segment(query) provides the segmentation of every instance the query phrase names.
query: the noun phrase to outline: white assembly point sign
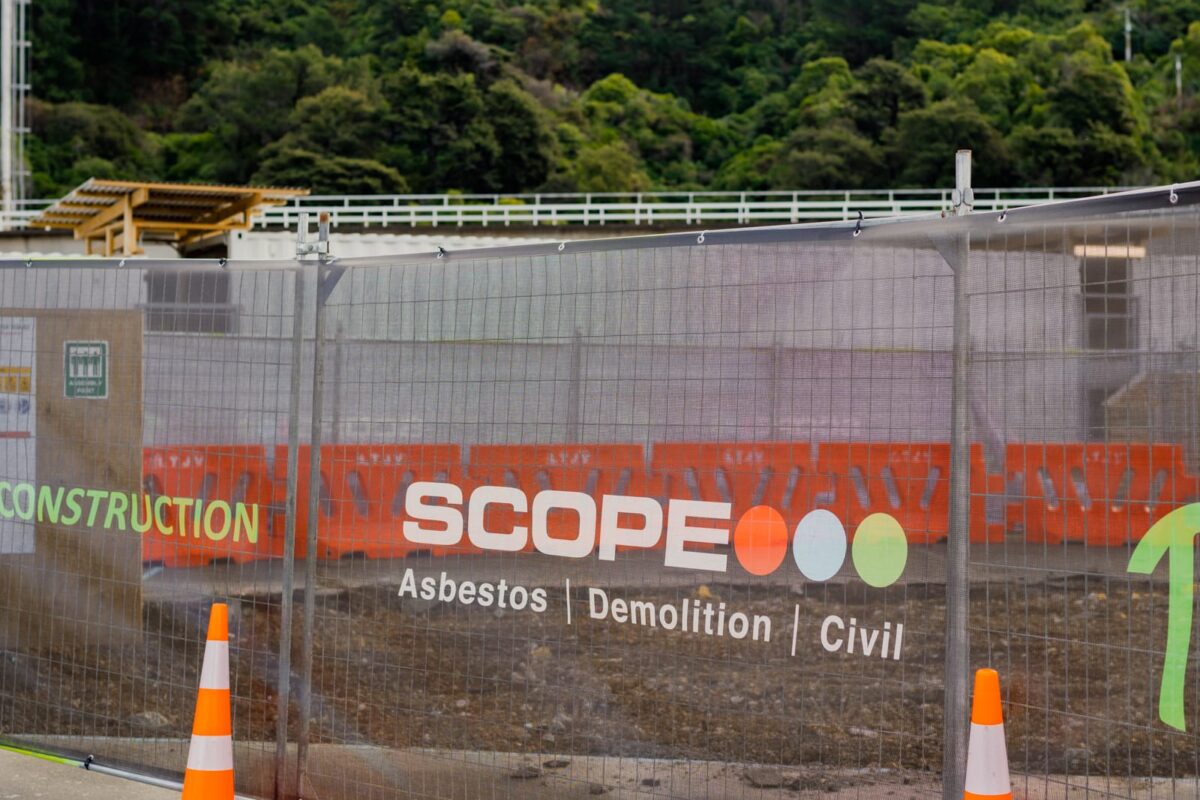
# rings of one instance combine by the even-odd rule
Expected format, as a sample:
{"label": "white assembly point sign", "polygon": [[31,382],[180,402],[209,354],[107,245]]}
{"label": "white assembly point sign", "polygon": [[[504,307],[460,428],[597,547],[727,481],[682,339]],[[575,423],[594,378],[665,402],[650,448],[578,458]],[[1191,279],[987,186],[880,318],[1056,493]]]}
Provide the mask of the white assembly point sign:
{"label": "white assembly point sign", "polygon": [[[0,316],[0,480],[10,484],[23,483],[36,485],[36,406],[35,401],[36,319],[31,317],[14,317]],[[35,552],[35,532],[32,520],[0,518],[0,554],[26,554]]]}

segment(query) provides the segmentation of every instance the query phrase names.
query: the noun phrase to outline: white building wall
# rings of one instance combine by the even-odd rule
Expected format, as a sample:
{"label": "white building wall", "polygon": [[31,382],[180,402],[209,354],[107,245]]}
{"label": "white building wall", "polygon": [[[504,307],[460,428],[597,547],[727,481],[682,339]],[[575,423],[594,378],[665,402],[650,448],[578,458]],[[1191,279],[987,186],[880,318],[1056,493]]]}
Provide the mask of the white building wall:
{"label": "white building wall", "polygon": [[[328,408],[339,408],[341,437],[348,440],[553,441],[568,437],[568,400],[576,379],[587,440],[738,438],[921,440],[948,438],[952,273],[934,248],[847,244],[642,249],[502,259],[436,260],[347,270],[329,299],[330,356]],[[1120,386],[1146,367],[1196,347],[1200,283],[1196,244],[1176,237],[1148,241],[1146,257],[1132,263],[1133,291],[1139,305],[1139,352],[1117,356],[1084,352],[1079,261],[1070,253],[991,249],[974,250],[970,283],[973,359],[971,398],[976,435],[1003,441],[1077,440],[1085,436],[1088,388]],[[274,442],[285,436],[293,290],[290,273],[232,270],[231,299],[239,310],[235,336],[147,335],[147,435],[157,442],[245,439]],[[10,307],[129,308],[145,303],[144,273],[133,262],[128,269],[0,270],[0,295]],[[287,258],[295,244],[291,235],[247,239],[259,258]],[[571,351],[578,332],[585,354],[582,373],[573,377]],[[427,251],[434,237],[408,237],[410,251]],[[354,237],[340,234],[333,251],[349,256]],[[473,237],[442,245],[455,252],[485,240]],[[371,235],[379,248],[398,248],[393,237]],[[308,297],[305,328],[312,334],[312,295]]]}

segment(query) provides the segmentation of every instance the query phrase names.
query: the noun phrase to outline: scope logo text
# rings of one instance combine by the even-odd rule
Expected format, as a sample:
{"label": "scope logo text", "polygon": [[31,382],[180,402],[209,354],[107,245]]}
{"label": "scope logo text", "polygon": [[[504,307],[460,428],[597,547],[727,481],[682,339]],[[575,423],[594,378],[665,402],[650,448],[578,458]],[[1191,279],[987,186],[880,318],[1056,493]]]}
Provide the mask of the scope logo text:
{"label": "scope logo text", "polygon": [[[795,565],[808,580],[825,581],[840,572],[849,549],[854,568],[865,583],[877,588],[894,584],[904,572],[908,551],[907,537],[897,519],[885,513],[872,513],[857,526],[851,543],[841,519],[827,509],[811,510],[790,533],[780,511],[762,504],[746,510],[734,524],[730,502],[671,499],[664,504],[650,497],[605,494],[598,501],[587,493],[546,489],[530,497],[515,487],[485,485],[474,488],[467,498],[458,484],[439,482],[415,482],[406,489],[403,534],[411,543],[436,547],[455,546],[466,536],[471,544],[485,551],[518,552],[530,546],[543,554],[566,558],[583,558],[597,551],[601,560],[614,560],[619,549],[654,549],[663,543],[665,567],[726,573],[728,555],[708,548],[732,545],[734,556],[747,572],[762,577],[781,569],[790,549]],[[575,513],[579,522],[572,539],[551,535],[550,515],[564,511]],[[514,524],[507,530],[489,530],[486,520],[490,509],[502,510],[529,524]]]}

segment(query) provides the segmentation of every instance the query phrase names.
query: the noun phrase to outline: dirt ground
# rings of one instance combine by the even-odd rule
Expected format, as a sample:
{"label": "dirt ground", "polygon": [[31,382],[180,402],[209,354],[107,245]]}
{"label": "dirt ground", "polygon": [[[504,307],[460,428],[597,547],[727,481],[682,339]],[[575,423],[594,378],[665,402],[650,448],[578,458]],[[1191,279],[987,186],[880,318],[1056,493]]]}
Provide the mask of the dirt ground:
{"label": "dirt ground", "polygon": [[[771,642],[753,642],[589,619],[586,586],[573,589],[572,624],[567,625],[564,586],[549,586],[546,612],[508,611],[398,597],[395,585],[324,591],[318,595],[313,653],[312,736],[315,742],[414,748],[704,760],[746,764],[821,765],[844,775],[848,769],[939,771],[941,764],[945,591],[943,586],[911,583],[880,591],[849,583],[802,587],[735,585],[608,588],[609,596],[677,605],[686,598],[772,619]],[[1155,719],[1165,633],[1166,587],[1109,578],[1075,578],[1034,584],[992,583],[974,589],[969,603],[974,663],[999,668],[1004,686],[1008,747],[1013,770],[1034,773],[1184,777],[1200,773],[1195,680],[1188,686],[1189,733],[1176,733]],[[188,736],[204,636],[205,605],[160,600],[146,606],[144,646],[117,651],[79,645],[31,653],[0,652],[0,736],[57,735],[172,738]],[[280,597],[248,596],[233,600],[231,631],[235,737],[268,742],[275,737]],[[831,614],[870,630],[905,624],[900,660],[827,651],[820,645],[820,624]],[[293,628],[291,727],[296,736],[303,643],[299,602]],[[792,624],[797,615],[796,652],[792,655]]]}

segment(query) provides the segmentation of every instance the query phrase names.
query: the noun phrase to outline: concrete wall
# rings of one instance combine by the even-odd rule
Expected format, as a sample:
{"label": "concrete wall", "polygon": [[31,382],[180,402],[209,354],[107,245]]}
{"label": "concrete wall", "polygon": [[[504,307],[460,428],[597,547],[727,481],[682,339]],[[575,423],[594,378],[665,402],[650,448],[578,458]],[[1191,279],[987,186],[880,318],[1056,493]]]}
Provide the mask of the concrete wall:
{"label": "concrete wall", "polygon": [[[712,246],[470,261],[450,260],[348,270],[329,298],[327,413],[331,431],[344,441],[652,441],[694,439],[948,439],[952,276],[934,248],[850,243],[842,245]],[[1079,263],[1069,250],[978,249],[973,251],[970,287],[974,360],[970,391],[978,436],[1006,440],[1078,439],[1086,435],[1086,393],[1091,386],[1117,388],[1148,366],[1154,353],[1195,351],[1200,285],[1194,236],[1176,233],[1147,241],[1147,257],[1133,264],[1133,292],[1138,299],[1140,352],[1116,355],[1083,352]],[[291,273],[234,271],[231,286],[240,321],[234,336],[146,334],[146,442],[286,441],[293,299]],[[63,308],[131,308],[145,301],[142,271],[82,269],[0,271],[0,294],[6,305]],[[302,418],[307,418],[311,377],[305,373]],[[305,335],[313,330],[311,291]],[[311,341],[302,362],[311,365]]]}

